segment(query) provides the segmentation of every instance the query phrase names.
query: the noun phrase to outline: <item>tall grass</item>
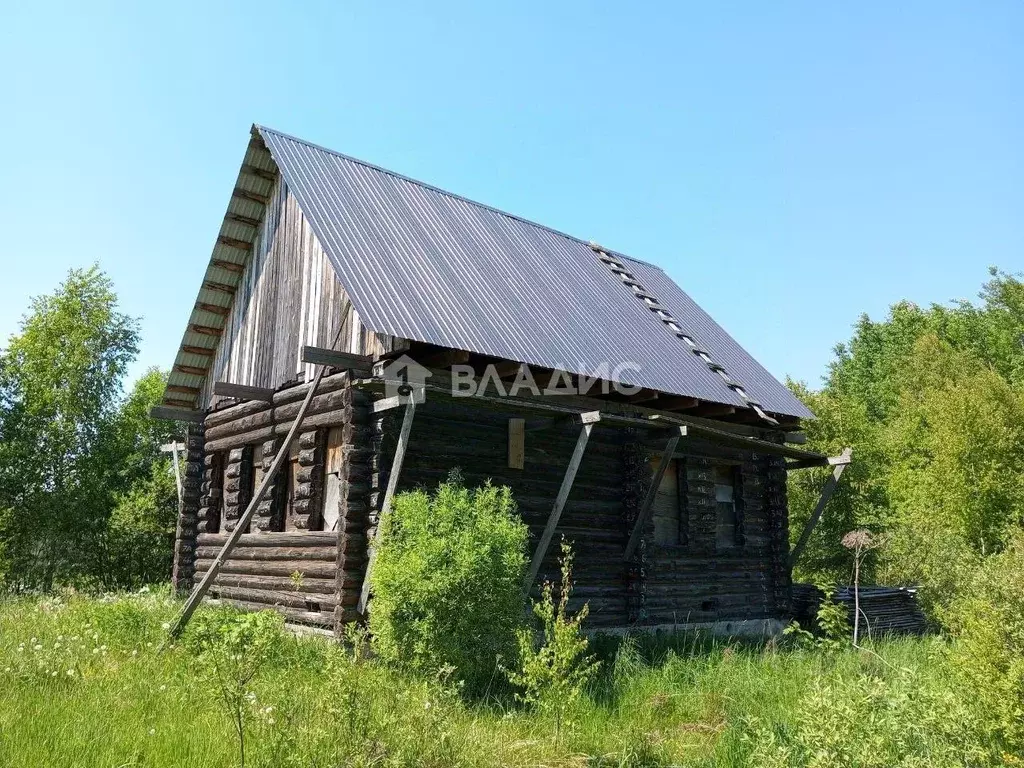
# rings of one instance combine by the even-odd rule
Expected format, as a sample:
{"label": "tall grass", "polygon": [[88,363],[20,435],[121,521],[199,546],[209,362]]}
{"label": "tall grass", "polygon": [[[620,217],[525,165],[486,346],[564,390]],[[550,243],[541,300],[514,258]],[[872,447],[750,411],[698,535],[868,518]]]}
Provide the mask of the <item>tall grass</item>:
{"label": "tall grass", "polygon": [[[804,764],[802,729],[814,728],[817,696],[857,694],[856,681],[905,681],[910,674],[918,687],[941,687],[940,639],[889,641],[872,648],[881,658],[851,651],[827,653],[681,637],[618,641],[605,638],[594,644],[604,662],[588,694],[571,707],[556,739],[554,723],[543,714],[518,706],[502,691],[470,702],[459,696],[457,680],[410,678],[324,638],[297,638],[282,631],[269,660],[253,682],[246,707],[247,761],[248,766],[590,766]],[[0,766],[188,766],[216,768],[238,765],[237,739],[197,657],[180,645],[157,652],[178,603],[163,591],[100,598],[77,596],[8,599],[0,603]],[[879,746],[890,763],[935,754],[924,737],[908,746]],[[866,725],[856,738],[881,738]],[[984,753],[963,751],[965,765]],[[869,720],[873,713],[854,709]]]}

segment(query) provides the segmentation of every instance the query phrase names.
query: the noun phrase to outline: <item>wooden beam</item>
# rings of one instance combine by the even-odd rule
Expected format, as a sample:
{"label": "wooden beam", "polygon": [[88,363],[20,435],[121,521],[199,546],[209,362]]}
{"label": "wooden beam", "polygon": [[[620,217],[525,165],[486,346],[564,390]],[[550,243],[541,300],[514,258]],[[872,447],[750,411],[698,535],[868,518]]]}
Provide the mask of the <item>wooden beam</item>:
{"label": "wooden beam", "polygon": [[238,274],[244,273],[245,268],[245,264],[242,264],[221,259],[212,259],[211,264],[224,270]]}
{"label": "wooden beam", "polygon": [[170,392],[182,393],[183,394],[198,395],[201,391],[199,388],[195,387],[180,385],[174,385],[170,384],[166,386],[166,390]]}
{"label": "wooden beam", "polygon": [[384,518],[389,513],[397,487],[409,442],[416,406],[415,398],[408,398],[402,424],[382,505],[377,527],[369,545],[369,555],[357,608],[359,614],[365,615],[370,594],[372,573],[376,558],[376,545],[380,538]]}
{"label": "wooden beam", "polygon": [[420,364],[430,367],[438,367],[445,368],[457,364],[463,364],[469,361],[471,353],[465,350],[451,348],[453,349],[441,349],[425,355]]}
{"label": "wooden beam", "polygon": [[210,357],[214,356],[216,353],[216,349],[189,345],[183,345],[180,351],[187,353]]}
{"label": "wooden beam", "polygon": [[521,418],[511,418],[508,422],[508,467],[512,469],[524,470],[525,456],[525,419]]}
{"label": "wooden beam", "polygon": [[588,412],[580,414],[582,426],[574,451],[571,457],[546,525],[535,551],[528,571],[523,583],[524,593],[528,595],[536,579],[574,482],[575,477],[582,461],[593,426],[602,418],[600,412]]}
{"label": "wooden beam", "polygon": [[249,191],[237,187],[232,191],[232,196],[249,201],[265,205],[269,202],[269,197],[258,193]]}
{"label": "wooden beam", "polygon": [[189,324],[188,329],[189,331],[203,335],[214,336],[218,337],[222,335],[223,329],[197,324]]}
{"label": "wooden beam", "polygon": [[213,281],[204,281],[202,285],[205,289],[211,290],[226,294],[233,296],[238,288],[229,284]]}
{"label": "wooden beam", "polygon": [[322,366],[318,371],[304,399],[288,433],[270,467],[264,474],[259,486],[223,547],[185,603],[181,612],[170,629],[170,636],[174,638],[179,636],[215,579],[227,558],[250,523],[280,468],[288,458],[292,442],[296,437],[326,369]]}
{"label": "wooden beam", "polygon": [[632,557],[642,537],[643,532],[653,508],[653,503],[666,470],[673,457],[675,450],[680,438],[687,435],[687,427],[681,425],[668,441],[664,448],[657,468],[639,511],[632,531],[623,555],[623,561],[628,562]]}
{"label": "wooden beam", "polygon": [[513,361],[506,360],[502,360],[497,362],[491,363],[498,377],[502,379],[516,376],[521,368],[525,364]]}
{"label": "wooden beam", "polygon": [[190,375],[205,376],[208,369],[194,366],[176,364],[172,367],[174,371]]}
{"label": "wooden beam", "polygon": [[204,311],[223,317],[225,317],[230,314],[231,308],[203,302],[197,302],[194,308]]}
{"label": "wooden beam", "polygon": [[231,212],[228,212],[225,216],[226,220],[250,226],[255,228],[259,226],[261,222],[260,219],[254,218]]}
{"label": "wooden beam", "polygon": [[648,407],[656,407],[660,408],[661,404],[658,390],[644,389],[637,393],[626,397],[626,402],[631,403],[639,403],[653,401],[659,401],[654,405]]}
{"label": "wooden beam", "polygon": [[713,403],[707,403],[699,406],[694,410],[694,415],[705,417],[713,417],[731,415],[736,412],[736,408],[730,405]]}
{"label": "wooden beam", "polygon": [[253,175],[265,180],[272,181],[276,180],[276,174],[272,171],[268,171],[249,164],[242,163],[241,172]]}
{"label": "wooden beam", "polygon": [[186,409],[192,409],[195,407],[195,403],[194,399],[190,400],[179,399],[179,398],[164,397],[162,403],[171,407]]}
{"label": "wooden beam", "polygon": [[697,407],[700,401],[696,398],[692,397],[678,396],[663,396],[658,399],[656,406],[659,409],[672,411],[687,410]]}
{"label": "wooden beam", "polygon": [[728,431],[724,428],[711,427],[706,420],[692,419],[688,416],[670,416],[663,414],[655,414],[649,417],[651,421],[688,426],[696,436],[712,438],[721,443],[749,449],[761,453],[781,456],[799,461],[804,460],[811,462],[806,466],[822,466],[828,463],[828,458],[822,454],[790,447],[753,437],[749,437]]}
{"label": "wooden beam", "polygon": [[345,370],[358,369],[369,370],[373,361],[372,357],[337,351],[313,346],[303,346],[301,352],[302,362],[323,365]]}
{"label": "wooden beam", "polygon": [[267,402],[272,402],[275,390],[271,388],[256,387],[225,382],[215,382],[213,389],[214,394],[227,397],[234,398]]}
{"label": "wooden beam", "polygon": [[159,405],[151,408],[149,413],[150,417],[156,419],[178,421],[192,423],[202,423],[204,418],[204,412],[190,408],[166,407],[168,406]]}
{"label": "wooden beam", "polygon": [[253,246],[252,242],[242,240],[222,235],[217,236],[217,243],[223,245],[245,251],[251,251]]}
{"label": "wooden beam", "polygon": [[838,461],[834,465],[833,472],[823,488],[821,495],[798,540],[792,551],[789,561],[790,569],[794,567],[805,548],[815,528],[821,519],[825,506],[837,488],[841,476],[852,459],[852,449],[848,447],[844,449],[840,457],[835,457]]}

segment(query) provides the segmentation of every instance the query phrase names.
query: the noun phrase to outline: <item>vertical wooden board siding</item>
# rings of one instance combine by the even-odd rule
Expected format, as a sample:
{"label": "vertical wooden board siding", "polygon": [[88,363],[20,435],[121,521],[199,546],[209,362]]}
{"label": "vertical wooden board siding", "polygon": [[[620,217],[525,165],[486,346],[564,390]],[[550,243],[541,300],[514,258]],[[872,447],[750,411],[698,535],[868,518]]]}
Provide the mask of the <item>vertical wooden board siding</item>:
{"label": "vertical wooden board siding", "polygon": [[[234,297],[214,359],[211,371],[204,384],[200,402],[205,406],[211,403],[213,381],[223,381],[259,387],[276,388],[304,374],[307,380],[314,375],[313,366],[301,362],[302,345],[331,346],[337,333],[342,331],[337,348],[343,351],[360,351],[351,348],[353,313],[351,303],[330,262],[286,184],[278,177]],[[390,349],[391,337],[371,334],[368,352],[378,354]]]}

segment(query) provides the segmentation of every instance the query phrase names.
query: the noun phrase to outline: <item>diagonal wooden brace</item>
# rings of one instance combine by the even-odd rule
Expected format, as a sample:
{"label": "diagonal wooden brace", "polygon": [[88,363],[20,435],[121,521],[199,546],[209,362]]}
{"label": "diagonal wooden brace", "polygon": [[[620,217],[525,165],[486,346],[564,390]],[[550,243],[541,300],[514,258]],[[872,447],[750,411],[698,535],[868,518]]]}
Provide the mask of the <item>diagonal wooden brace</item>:
{"label": "diagonal wooden brace", "polygon": [[637,516],[635,523],[623,555],[623,561],[628,562],[632,557],[641,540],[643,532],[653,509],[653,503],[658,491],[661,481],[672,458],[680,438],[687,435],[687,426],[675,427],[676,432],[667,442],[656,470]]}
{"label": "diagonal wooden brace", "polygon": [[201,581],[194,589],[170,630],[170,637],[177,637],[183,630],[220,571],[224,563],[249,525],[258,507],[288,456],[291,444],[296,437],[317,389],[327,368],[320,367],[303,401],[292,425],[269,469],[264,475],[260,485],[222,548]]}
{"label": "diagonal wooden brace", "polygon": [[409,397],[405,407],[405,411],[399,437],[394,456],[386,490],[373,539],[370,543],[368,560],[364,576],[357,611],[364,616],[369,601],[371,585],[371,577],[376,558],[376,544],[379,540],[385,515],[389,512],[393,501],[408,445],[416,406],[415,397]]}
{"label": "diagonal wooden brace", "polygon": [[833,473],[824,486],[820,497],[802,532],[800,537],[793,549],[789,559],[790,568],[793,568],[804,550],[815,528],[821,519],[825,506],[836,489],[841,476],[845,469],[850,464],[852,457],[852,449],[848,447],[844,449],[840,457],[830,458],[829,463],[833,465]]}
{"label": "diagonal wooden brace", "polygon": [[539,541],[523,584],[524,592],[528,595],[536,579],[574,482],[575,477],[582,461],[589,437],[595,423],[600,422],[601,416],[599,411],[580,413],[582,428],[545,528]]}

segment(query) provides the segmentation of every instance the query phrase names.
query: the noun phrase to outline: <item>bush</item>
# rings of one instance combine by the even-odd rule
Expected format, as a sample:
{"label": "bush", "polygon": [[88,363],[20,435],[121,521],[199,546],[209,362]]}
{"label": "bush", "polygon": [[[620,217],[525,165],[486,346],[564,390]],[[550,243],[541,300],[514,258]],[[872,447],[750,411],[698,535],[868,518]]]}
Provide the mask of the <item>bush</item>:
{"label": "bush", "polygon": [[951,651],[951,664],[983,710],[993,736],[1002,741],[1010,751],[1024,752],[1024,534],[1018,533],[1007,550],[988,559],[979,569],[965,597],[956,602],[947,616],[957,639]]}
{"label": "bush", "polygon": [[515,633],[523,619],[522,585],[528,529],[518,516],[509,488],[490,486],[469,490],[454,476],[432,494],[422,490],[398,495],[390,512],[382,521],[382,534],[372,579],[374,597],[370,619],[374,650],[383,659],[415,672],[435,675],[451,665],[471,692],[485,687],[495,671],[498,659],[515,651]]}
{"label": "bush", "polygon": [[525,703],[555,716],[557,736],[560,732],[565,713],[579,698],[598,670],[598,663],[592,655],[588,655],[588,640],[582,631],[582,623],[590,612],[588,603],[574,616],[569,615],[567,607],[572,587],[571,576],[573,557],[570,546],[563,539],[561,563],[561,583],[557,602],[554,597],[552,583],[544,582],[541,599],[533,604],[533,611],[540,624],[541,636],[539,644],[533,630],[521,628],[517,634],[520,669],[505,671],[511,683],[520,689],[519,699]]}

